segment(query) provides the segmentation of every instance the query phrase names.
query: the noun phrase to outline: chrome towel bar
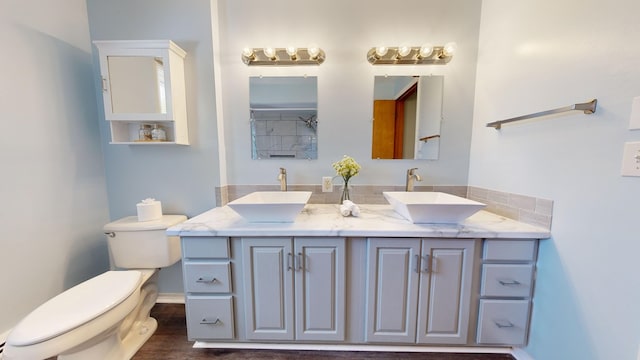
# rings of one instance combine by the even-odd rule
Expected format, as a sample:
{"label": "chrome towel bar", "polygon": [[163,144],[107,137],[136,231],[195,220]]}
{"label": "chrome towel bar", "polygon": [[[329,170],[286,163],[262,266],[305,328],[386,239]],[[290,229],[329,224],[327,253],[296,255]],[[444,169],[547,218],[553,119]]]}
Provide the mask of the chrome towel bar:
{"label": "chrome towel bar", "polygon": [[583,114],[592,114],[595,112],[597,104],[597,98],[585,103],[580,103],[568,106],[540,112],[530,114],[512,118],[493,122],[485,124],[488,127],[492,127],[497,130],[501,129],[502,125],[507,123],[539,117],[576,110],[585,112]]}

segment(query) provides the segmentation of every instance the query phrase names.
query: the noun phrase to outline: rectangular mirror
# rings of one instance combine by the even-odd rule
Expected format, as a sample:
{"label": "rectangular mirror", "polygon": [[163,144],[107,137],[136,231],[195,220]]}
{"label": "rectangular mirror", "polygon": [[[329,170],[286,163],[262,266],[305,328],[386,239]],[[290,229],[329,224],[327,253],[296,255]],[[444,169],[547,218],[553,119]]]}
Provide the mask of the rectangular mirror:
{"label": "rectangular mirror", "polygon": [[442,116],[443,90],[444,76],[376,76],[374,80],[373,122],[372,145],[372,159],[420,159],[437,160],[439,155],[440,131]]}
{"label": "rectangular mirror", "polygon": [[111,90],[111,112],[115,114],[133,114],[144,113],[149,114],[158,113],[163,114],[167,113],[163,57],[143,56],[107,56],[109,82]]}
{"label": "rectangular mirror", "polygon": [[250,106],[252,159],[280,159],[284,158],[297,159],[317,159],[317,128],[318,124],[317,109],[317,77],[250,77]]}

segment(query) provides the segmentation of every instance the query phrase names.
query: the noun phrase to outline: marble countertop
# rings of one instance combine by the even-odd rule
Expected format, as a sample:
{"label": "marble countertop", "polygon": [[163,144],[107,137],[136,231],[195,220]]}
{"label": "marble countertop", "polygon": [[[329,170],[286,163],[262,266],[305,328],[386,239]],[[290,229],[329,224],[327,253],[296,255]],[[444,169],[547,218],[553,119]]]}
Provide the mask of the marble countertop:
{"label": "marble countertop", "polygon": [[293,223],[249,223],[227,206],[212,209],[168,229],[167,235],[192,236],[307,236],[370,237],[435,237],[458,238],[501,238],[544,239],[550,237],[550,230],[516,221],[483,210],[473,215],[460,224],[413,224],[395,212],[390,205],[359,205],[361,212],[359,217],[343,217],[339,211],[339,205],[323,204],[307,204]]}

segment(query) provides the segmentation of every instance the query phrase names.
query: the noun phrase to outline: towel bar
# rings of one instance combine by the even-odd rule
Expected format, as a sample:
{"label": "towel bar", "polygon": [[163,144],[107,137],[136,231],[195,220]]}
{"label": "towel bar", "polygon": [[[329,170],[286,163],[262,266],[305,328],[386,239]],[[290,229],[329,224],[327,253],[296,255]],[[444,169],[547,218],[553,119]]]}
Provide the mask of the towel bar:
{"label": "towel bar", "polygon": [[545,111],[530,114],[512,118],[493,122],[485,124],[488,127],[492,127],[497,130],[501,129],[502,125],[507,123],[539,117],[565,112],[576,110],[582,111],[586,114],[592,114],[595,112],[597,104],[597,98],[585,103],[580,103],[568,106]]}

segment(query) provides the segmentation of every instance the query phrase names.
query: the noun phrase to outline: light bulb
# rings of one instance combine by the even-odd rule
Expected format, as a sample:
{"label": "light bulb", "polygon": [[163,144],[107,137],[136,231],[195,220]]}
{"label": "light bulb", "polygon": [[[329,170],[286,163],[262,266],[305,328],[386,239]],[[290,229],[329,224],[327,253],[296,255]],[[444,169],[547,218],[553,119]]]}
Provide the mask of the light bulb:
{"label": "light bulb", "polygon": [[375,54],[376,52],[377,57],[382,57],[387,54],[388,50],[388,48],[384,46],[378,46],[380,47],[376,47]]}
{"label": "light bulb", "polygon": [[297,54],[297,48],[295,47],[290,46],[286,48],[286,50],[287,54],[293,57],[294,56]]}
{"label": "light bulb", "polygon": [[443,55],[447,56],[451,56],[454,54],[457,49],[457,44],[454,42],[449,42],[444,45],[443,51]]}
{"label": "light bulb", "polygon": [[421,58],[425,58],[430,56],[433,52],[433,45],[431,44],[425,44],[420,48],[419,53],[419,57]]}
{"label": "light bulb", "polygon": [[251,58],[254,54],[254,50],[248,47],[244,47],[242,51],[242,55],[248,58]]}
{"label": "light bulb", "polygon": [[404,57],[408,55],[411,52],[412,48],[408,46],[401,46],[400,48],[399,46],[397,53],[400,57]]}
{"label": "light bulb", "polygon": [[308,55],[309,54],[310,59],[315,59],[319,56],[320,52],[320,48],[319,47],[315,45],[312,45],[307,48]]}
{"label": "light bulb", "polygon": [[276,59],[276,52],[275,48],[267,47],[263,49],[264,54],[265,54],[269,59],[274,60]]}

